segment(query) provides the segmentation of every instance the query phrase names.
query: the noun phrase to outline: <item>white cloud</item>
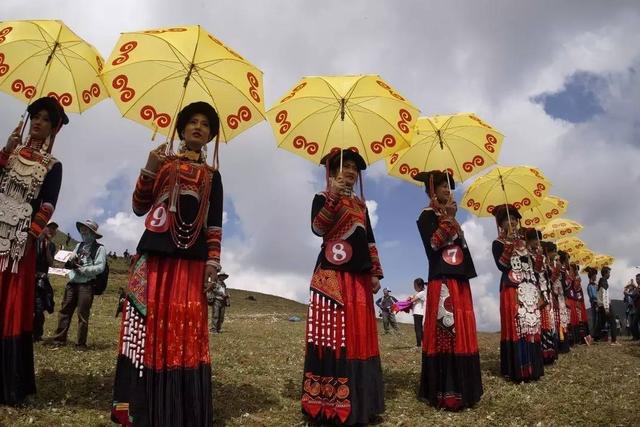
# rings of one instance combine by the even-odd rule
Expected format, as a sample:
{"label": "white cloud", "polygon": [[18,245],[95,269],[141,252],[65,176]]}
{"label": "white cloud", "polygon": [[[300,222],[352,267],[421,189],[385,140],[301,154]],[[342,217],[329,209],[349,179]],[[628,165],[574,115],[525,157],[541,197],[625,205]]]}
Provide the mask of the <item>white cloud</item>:
{"label": "white cloud", "polygon": [[[3,19],[25,19],[52,16],[63,20],[107,56],[122,31],[198,22],[265,71],[265,95],[268,106],[304,75],[364,73],[378,73],[428,115],[472,110],[506,134],[500,159],[503,164],[525,163],[539,166],[554,184],[552,192],[571,201],[567,216],[585,223],[584,240],[596,250],[617,256],[612,276],[613,290],[621,292],[621,285],[633,270],[640,238],[635,217],[640,208],[636,195],[640,178],[640,148],[638,130],[640,87],[640,10],[636,2],[565,1],[552,3],[499,1],[495,2],[429,3],[417,1],[403,3],[330,0],[292,3],[282,0],[242,3],[228,0],[216,2],[215,14],[205,2],[144,2],[112,1],[109,7],[94,2],[31,2],[4,0]],[[276,149],[269,126],[262,123],[221,148],[221,167],[226,196],[232,200],[243,238],[225,236],[222,259],[240,286],[305,300],[309,279],[320,244],[310,231],[309,214],[313,194],[323,188],[322,175],[317,168],[287,152]],[[60,135],[53,152],[64,164],[63,186],[55,218],[64,228],[91,213],[109,217],[101,222],[106,241],[115,248],[134,247],[142,231],[141,220],[129,213],[135,175],[156,143],[150,143],[150,131],[121,117],[111,101],[105,101],[81,116],[71,115],[71,123]],[[548,117],[541,106],[530,102],[531,96],[561,88],[565,78],[578,70],[604,74],[610,86],[598,95],[605,112],[590,123],[573,125]],[[489,249],[496,230],[491,219],[474,219],[463,225],[480,275],[471,282],[479,325],[483,329],[497,329],[498,277]],[[25,107],[4,93],[0,107],[0,126],[8,135]],[[386,176],[382,163],[367,171],[374,185],[398,188],[402,183]],[[387,279],[393,284],[393,266],[384,266]],[[99,201],[104,213],[91,210]],[[386,225],[386,217],[381,217],[378,230]],[[425,17],[438,17],[425,26]],[[388,203],[386,198],[377,197],[376,203]]]}
{"label": "white cloud", "polygon": [[369,216],[371,222],[371,226],[374,230],[375,229],[379,219],[377,213],[378,203],[374,200],[366,200],[365,202],[368,210]]}

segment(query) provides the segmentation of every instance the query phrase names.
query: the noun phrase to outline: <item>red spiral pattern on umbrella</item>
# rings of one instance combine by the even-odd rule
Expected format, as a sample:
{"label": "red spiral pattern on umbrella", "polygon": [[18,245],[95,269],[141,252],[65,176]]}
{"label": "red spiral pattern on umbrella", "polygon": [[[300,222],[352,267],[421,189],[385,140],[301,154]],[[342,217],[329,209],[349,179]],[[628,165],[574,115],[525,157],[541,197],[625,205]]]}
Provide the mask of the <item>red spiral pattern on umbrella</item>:
{"label": "red spiral pattern on umbrella", "polygon": [[465,162],[463,163],[462,167],[464,171],[469,173],[469,172],[473,171],[474,167],[484,165],[485,162],[483,157],[479,155],[475,155],[471,161]]}
{"label": "red spiral pattern on umbrella", "polygon": [[413,168],[408,165],[409,164],[403,163],[399,168],[399,170],[400,174],[404,175],[408,174],[412,177],[415,177],[419,172],[418,168]]}
{"label": "red spiral pattern on umbrella", "polygon": [[386,134],[381,141],[373,141],[370,145],[371,150],[376,154],[380,154],[384,148],[391,148],[396,145],[396,141],[394,137],[390,134]]}
{"label": "red spiral pattern on umbrella", "polygon": [[163,29],[153,30],[149,30],[143,31],[143,33],[148,34],[160,34],[170,32],[184,32],[188,30],[185,28],[178,27],[174,27],[174,28]]}
{"label": "red spiral pattern on umbrella", "polygon": [[31,85],[26,85],[21,79],[17,79],[11,83],[11,87],[12,91],[16,93],[22,93],[28,100],[34,97],[36,93],[35,87]]}
{"label": "red spiral pattern on umbrella", "polygon": [[307,85],[307,82],[303,82],[294,88],[293,88],[290,94],[283,98],[280,102],[282,103],[287,101],[295,96],[301,90]]}
{"label": "red spiral pattern on umbrella", "polygon": [[69,106],[73,103],[73,98],[71,94],[67,93],[66,92],[59,95],[54,92],[50,92],[46,95],[55,99],[63,106]]}
{"label": "red spiral pattern on umbrella", "polygon": [[[481,206],[479,202],[477,202],[472,198],[470,198],[467,202],[467,207],[469,207],[473,209],[474,211],[478,211],[479,210]],[[493,209],[493,206],[490,206],[491,210]]]}
{"label": "red spiral pattern on umbrella", "polygon": [[559,210],[555,208],[554,208],[549,212],[545,213],[546,218],[550,219],[554,217],[554,216],[559,214]]}
{"label": "red spiral pattern on umbrella", "polygon": [[388,91],[390,95],[402,101],[407,101],[402,96],[393,91],[393,90],[389,85],[384,82],[380,80],[377,80],[376,83],[380,86]]}
{"label": "red spiral pattern on umbrella", "polygon": [[531,204],[531,200],[528,198],[526,197],[521,200],[522,201],[516,202],[514,202],[513,205],[516,209],[520,209],[523,207],[530,206]]}
{"label": "red spiral pattern on umbrella", "polygon": [[279,133],[282,135],[286,133],[291,127],[291,123],[287,120],[288,116],[288,112],[285,110],[281,110],[281,111],[277,113],[275,118],[276,122],[277,123],[281,125],[279,129]]}
{"label": "red spiral pattern on umbrella", "polygon": [[112,61],[112,65],[117,66],[115,65],[120,65],[126,62],[129,58],[129,53],[135,49],[138,45],[137,41],[129,41],[122,45],[118,50],[122,53]]}
{"label": "red spiral pattern on umbrella", "polygon": [[239,54],[228,47],[226,45],[216,38],[209,34],[208,36],[210,40],[222,47],[226,50],[232,55],[239,59],[244,61],[245,59],[240,55]]}
{"label": "red spiral pattern on umbrella", "polygon": [[10,65],[5,63],[4,64],[5,59],[5,55],[2,53],[0,53],[0,76],[2,76],[6,74],[10,69]]}
{"label": "red spiral pattern on umbrella", "polygon": [[92,84],[88,90],[83,90],[82,94],[82,98],[85,103],[88,104],[91,102],[91,98],[94,97],[99,97],[101,93],[100,88],[98,84],[94,83],[95,84]]}
{"label": "red spiral pattern on umbrella", "polygon": [[135,97],[135,90],[128,86],[128,76],[122,74],[115,77],[112,82],[112,87],[119,90],[121,94],[120,99],[124,102],[128,102]]}
{"label": "red spiral pattern on umbrella", "polygon": [[488,152],[493,153],[495,152],[495,148],[494,145],[496,145],[498,141],[496,137],[494,135],[490,134],[486,134],[485,138],[487,142],[483,145]]}
{"label": "red spiral pattern on umbrella", "polygon": [[538,224],[540,223],[540,219],[537,217],[536,217],[532,219],[526,219],[525,221],[525,225],[529,226],[533,225]]}
{"label": "red spiral pattern on umbrella", "polygon": [[315,142],[305,140],[307,139],[303,136],[299,135],[294,138],[292,143],[295,149],[305,149],[308,154],[313,155],[317,153],[319,149],[319,145]]}
{"label": "red spiral pattern on umbrella", "polygon": [[251,96],[256,102],[260,102],[261,100],[257,89],[259,86],[259,82],[257,78],[253,73],[249,72],[247,74],[247,79],[250,85],[249,91]]}
{"label": "red spiral pattern on umbrella", "polygon": [[541,179],[543,178],[539,172],[535,169],[533,168],[531,168],[529,169],[531,173],[532,173],[537,177]]}
{"label": "red spiral pattern on umbrella", "polygon": [[6,27],[1,30],[0,31],[0,44],[4,42],[6,40],[6,36],[14,29],[10,26],[8,27]]}
{"label": "red spiral pattern on umbrella", "polygon": [[399,111],[400,121],[396,122],[398,127],[403,133],[408,134],[410,130],[408,124],[412,119],[410,112],[405,109],[400,109]]}
{"label": "red spiral pattern on umbrella", "polygon": [[246,106],[241,106],[236,114],[230,114],[227,118],[227,123],[230,129],[237,129],[242,121],[249,121],[252,117],[250,109]]}
{"label": "red spiral pattern on umbrella", "polygon": [[538,197],[542,197],[544,189],[545,190],[546,190],[546,186],[544,184],[540,183],[538,183],[535,190],[532,192]]}
{"label": "red spiral pattern on umbrella", "polygon": [[391,156],[390,160],[390,164],[392,165],[398,160],[399,156],[397,153],[395,153]]}
{"label": "red spiral pattern on umbrella", "polygon": [[98,68],[98,73],[101,73],[103,69],[103,64],[104,66],[102,59],[101,60],[100,56],[96,55],[96,61]]}
{"label": "red spiral pattern on umbrella", "polygon": [[484,122],[479,118],[476,116],[472,114],[468,115],[468,117],[472,120],[476,121],[479,125],[489,129],[491,129],[491,126],[490,126]]}
{"label": "red spiral pattern on umbrella", "polygon": [[150,105],[146,105],[141,108],[140,113],[140,117],[145,120],[150,120],[155,123],[158,127],[163,128],[168,127],[171,122],[171,118],[168,114],[164,113],[158,113],[154,107]]}

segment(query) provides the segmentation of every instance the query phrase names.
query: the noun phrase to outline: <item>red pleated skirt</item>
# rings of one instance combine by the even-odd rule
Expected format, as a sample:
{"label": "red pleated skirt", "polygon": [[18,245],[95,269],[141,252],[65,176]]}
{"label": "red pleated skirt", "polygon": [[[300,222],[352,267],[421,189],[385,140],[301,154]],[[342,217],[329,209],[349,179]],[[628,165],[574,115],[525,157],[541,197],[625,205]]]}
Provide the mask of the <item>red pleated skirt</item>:
{"label": "red pleated skirt", "polygon": [[[461,281],[454,279],[436,279],[429,282],[427,288],[427,300],[426,315],[423,328],[423,341],[422,346],[423,354],[432,355],[445,352],[461,355],[470,355],[478,353],[477,334],[475,316],[470,285],[468,281]],[[443,281],[447,284],[449,291],[448,301],[445,301],[445,307],[453,313],[455,326],[455,337],[452,344],[453,348],[436,334],[437,326],[437,317],[441,290]]]}
{"label": "red pleated skirt", "polygon": [[30,249],[20,261],[19,268],[17,273],[11,273],[12,262],[0,275],[0,304],[1,338],[17,337],[25,333],[31,333],[33,329],[33,321],[35,298],[35,261],[36,255],[35,246],[32,245]]}

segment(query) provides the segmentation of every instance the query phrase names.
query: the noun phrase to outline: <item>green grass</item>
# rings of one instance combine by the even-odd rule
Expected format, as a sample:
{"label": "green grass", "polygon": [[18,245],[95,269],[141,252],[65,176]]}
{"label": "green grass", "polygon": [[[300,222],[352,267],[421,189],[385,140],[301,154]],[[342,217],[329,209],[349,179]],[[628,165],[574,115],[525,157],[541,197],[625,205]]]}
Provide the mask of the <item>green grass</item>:
{"label": "green grass", "polygon": [[[420,370],[420,352],[415,349],[412,325],[401,325],[402,336],[380,335],[380,343],[386,390],[387,409],[383,425],[396,426],[452,425],[481,426],[637,425],[640,418],[640,346],[623,340],[622,348],[602,344],[575,348],[546,370],[545,376],[538,382],[518,385],[507,382],[499,376],[499,334],[479,333],[483,381],[486,392],[477,407],[457,413],[439,412],[416,399]],[[304,422],[299,409],[300,386],[304,354],[304,322],[288,322],[291,315],[305,317],[306,305],[268,295],[231,289],[232,300],[222,334],[212,336],[210,342],[213,365],[214,409],[217,425],[278,426],[303,426]],[[89,333],[89,351],[77,352],[72,345],[56,348],[35,344],[38,393],[28,405],[18,408],[0,407],[0,426],[110,426],[109,416],[119,323],[115,316],[117,288],[125,283],[126,271],[122,262],[112,263],[110,284],[106,294],[95,299]],[[56,303],[61,301],[64,279],[55,278]],[[56,324],[57,314],[47,317],[46,335],[50,335]],[[75,340],[75,317],[69,340]],[[257,301],[246,300],[251,294]]]}

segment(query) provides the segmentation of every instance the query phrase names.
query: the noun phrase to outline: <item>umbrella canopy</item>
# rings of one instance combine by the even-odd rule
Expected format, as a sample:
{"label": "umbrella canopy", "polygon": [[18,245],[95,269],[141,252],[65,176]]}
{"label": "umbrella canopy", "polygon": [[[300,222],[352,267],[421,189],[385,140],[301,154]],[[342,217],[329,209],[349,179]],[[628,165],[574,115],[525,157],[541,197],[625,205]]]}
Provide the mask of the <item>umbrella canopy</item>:
{"label": "umbrella canopy", "polygon": [[580,239],[575,237],[568,237],[557,240],[556,244],[559,249],[564,251],[568,253],[572,258],[582,250],[587,248],[586,244]]}
{"label": "umbrella canopy", "polygon": [[517,209],[527,208],[537,206],[542,198],[547,195],[551,184],[538,169],[528,166],[519,166],[507,167],[499,166],[474,181],[466,191],[461,204],[466,209],[478,216],[491,216],[494,208],[499,205],[511,204]]}
{"label": "umbrella canopy", "polygon": [[576,263],[581,266],[588,266],[594,259],[595,255],[592,251],[585,247],[576,252],[576,253],[571,255],[571,261]]}
{"label": "umbrella canopy", "polygon": [[614,263],[615,259],[614,257],[607,255],[602,254],[598,254],[596,255],[595,255],[593,260],[589,266],[597,269],[601,269],[606,266],[610,266]]}
{"label": "umbrella canopy", "polygon": [[557,218],[550,221],[542,227],[540,228],[543,235],[543,239],[548,240],[558,240],[567,237],[574,236],[582,230],[583,226],[575,221],[562,218]]}
{"label": "umbrella canopy", "polygon": [[353,76],[321,76],[305,77],[286,95],[267,112],[267,117],[271,125],[279,147],[292,152],[317,164],[327,154],[336,149],[352,149],[358,152],[364,159],[369,164],[388,156],[400,149],[408,147],[413,135],[413,129],[420,111],[380,77],[376,75],[355,75]]}
{"label": "umbrella canopy", "polygon": [[389,175],[403,179],[416,184],[420,184],[412,179],[417,173],[432,170],[446,170],[453,174],[455,180],[461,182],[484,169],[496,163],[504,137],[501,133],[472,113],[460,113],[453,115],[443,115],[419,118],[415,128],[415,134],[410,147],[401,150],[386,159],[387,168]]}
{"label": "umbrella canopy", "polygon": [[264,119],[264,102],[262,72],[233,50],[198,25],[122,33],[103,70],[103,78],[113,99],[123,116],[168,136],[172,135],[177,114],[183,106],[196,101],[203,101],[213,105],[220,117],[220,140],[226,142]]}
{"label": "umbrella canopy", "polygon": [[552,219],[565,213],[568,207],[568,201],[555,196],[546,196],[540,200],[539,206],[529,207],[524,207],[519,210],[522,217],[522,224],[527,227],[538,227],[545,224]]}
{"label": "umbrella canopy", "polygon": [[0,23],[0,89],[18,99],[27,103],[42,96],[48,96],[56,98],[67,112],[81,113],[106,98],[108,94],[99,76],[103,63],[103,59],[95,48],[71,31],[62,21],[50,20],[37,20],[33,21],[6,21]]}

